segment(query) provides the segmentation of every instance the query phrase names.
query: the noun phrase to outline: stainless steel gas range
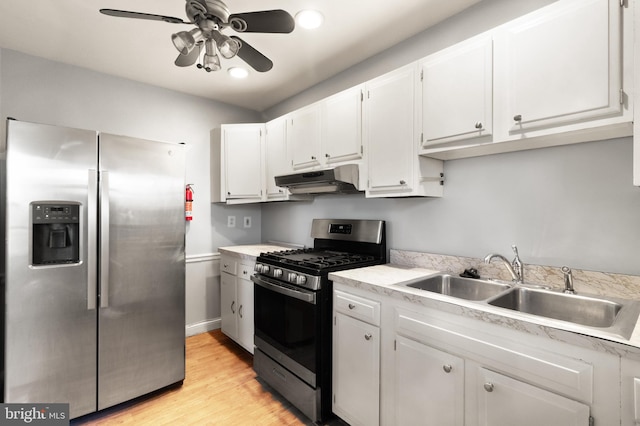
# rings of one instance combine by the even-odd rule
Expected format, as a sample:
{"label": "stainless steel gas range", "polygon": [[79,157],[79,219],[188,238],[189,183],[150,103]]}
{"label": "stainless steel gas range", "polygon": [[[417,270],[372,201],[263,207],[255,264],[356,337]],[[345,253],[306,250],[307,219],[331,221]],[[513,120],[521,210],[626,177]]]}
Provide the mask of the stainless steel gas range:
{"label": "stainless steel gas range", "polygon": [[260,378],[283,396],[313,421],[325,420],[331,414],[331,341],[332,284],[327,277],[330,272],[369,266],[386,262],[385,221],[376,220],[313,219],[311,235],[314,239],[314,248],[263,253],[258,257],[253,277],[255,304],[255,340],[254,369]]}

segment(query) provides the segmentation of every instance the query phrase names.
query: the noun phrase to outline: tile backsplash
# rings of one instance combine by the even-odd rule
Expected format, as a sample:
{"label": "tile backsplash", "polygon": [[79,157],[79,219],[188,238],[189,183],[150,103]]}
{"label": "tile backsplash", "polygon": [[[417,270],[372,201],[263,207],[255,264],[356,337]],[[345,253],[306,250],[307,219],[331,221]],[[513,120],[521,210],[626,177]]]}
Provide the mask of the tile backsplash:
{"label": "tile backsplash", "polygon": [[[494,261],[487,265],[481,258],[463,257],[390,249],[390,263],[399,265],[437,270],[457,275],[469,268],[476,268],[482,278],[490,278],[511,281],[511,276],[505,266],[498,261]],[[616,274],[611,273],[574,269],[572,269],[574,287],[577,293],[588,293],[606,296],[640,300],[640,276]],[[525,283],[546,285],[556,289],[564,288],[563,274],[560,267],[528,264],[524,263],[524,279]]]}

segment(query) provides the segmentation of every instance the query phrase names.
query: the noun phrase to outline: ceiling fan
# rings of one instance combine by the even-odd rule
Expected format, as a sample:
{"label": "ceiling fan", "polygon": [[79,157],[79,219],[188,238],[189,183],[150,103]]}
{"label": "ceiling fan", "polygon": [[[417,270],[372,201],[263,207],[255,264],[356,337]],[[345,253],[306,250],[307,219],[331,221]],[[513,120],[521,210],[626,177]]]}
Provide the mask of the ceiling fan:
{"label": "ceiling fan", "polygon": [[271,10],[232,14],[222,0],[186,0],[186,12],[189,22],[175,17],[111,9],[100,9],[101,13],[110,16],[160,21],[176,24],[193,24],[197,27],[189,31],[182,31],[172,34],[171,38],[174,45],[180,53],[174,64],[181,67],[191,66],[197,62],[197,67],[209,72],[221,69],[220,60],[217,53],[227,59],[231,59],[236,55],[257,71],[262,72],[268,71],[274,66],[272,61],[239,37],[226,35],[221,32],[229,27],[237,32],[258,33],[291,33],[295,27],[295,22],[292,16],[284,10]]}

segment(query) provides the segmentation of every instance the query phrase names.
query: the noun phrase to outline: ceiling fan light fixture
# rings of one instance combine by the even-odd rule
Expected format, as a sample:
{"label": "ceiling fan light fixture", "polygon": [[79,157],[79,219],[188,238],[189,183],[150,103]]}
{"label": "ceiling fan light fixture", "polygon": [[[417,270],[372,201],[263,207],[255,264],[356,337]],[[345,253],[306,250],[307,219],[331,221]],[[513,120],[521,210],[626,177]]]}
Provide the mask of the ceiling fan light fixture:
{"label": "ceiling fan light fixture", "polygon": [[249,73],[247,69],[240,67],[232,67],[228,69],[228,71],[229,75],[234,78],[239,79],[243,79],[247,77]]}
{"label": "ceiling fan light fixture", "polygon": [[223,34],[216,30],[212,30],[212,36],[216,43],[219,53],[226,59],[230,59],[236,56],[240,48],[239,43],[235,40]]}
{"label": "ceiling fan light fixture", "polygon": [[188,54],[203,37],[200,28],[196,28],[189,31],[182,31],[171,35],[171,39],[174,45],[179,52],[184,55]]}
{"label": "ceiling fan light fixture", "polygon": [[303,28],[308,29],[315,29],[321,26],[324,20],[323,15],[319,11],[315,10],[302,10],[295,15],[295,19],[298,25]]}
{"label": "ceiling fan light fixture", "polygon": [[212,39],[208,39],[205,43],[206,52],[203,58],[203,68],[208,72],[221,70],[221,66],[219,58],[216,53],[214,41]]}

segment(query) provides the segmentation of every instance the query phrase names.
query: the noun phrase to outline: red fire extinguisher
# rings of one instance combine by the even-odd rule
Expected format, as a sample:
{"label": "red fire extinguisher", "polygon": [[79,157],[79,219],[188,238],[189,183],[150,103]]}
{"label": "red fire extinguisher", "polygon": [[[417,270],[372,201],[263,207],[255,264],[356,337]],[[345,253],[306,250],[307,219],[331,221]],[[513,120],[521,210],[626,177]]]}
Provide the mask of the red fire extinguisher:
{"label": "red fire extinguisher", "polygon": [[185,200],[185,219],[186,221],[190,221],[193,219],[192,212],[193,196],[194,192],[190,183],[186,185]]}

